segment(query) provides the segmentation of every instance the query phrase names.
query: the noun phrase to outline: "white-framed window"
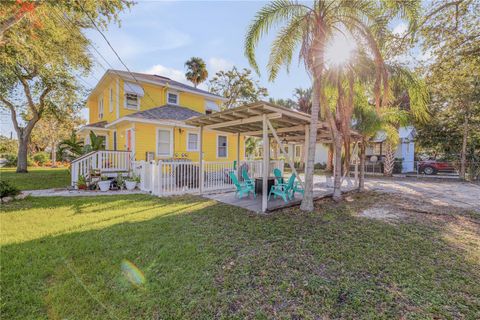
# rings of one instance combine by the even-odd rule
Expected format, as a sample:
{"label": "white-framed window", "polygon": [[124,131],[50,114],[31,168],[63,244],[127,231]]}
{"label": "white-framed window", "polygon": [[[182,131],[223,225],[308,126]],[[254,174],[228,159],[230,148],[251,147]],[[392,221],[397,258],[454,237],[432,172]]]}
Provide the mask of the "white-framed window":
{"label": "white-framed window", "polygon": [[172,156],[172,149],[173,145],[172,136],[173,135],[172,130],[168,129],[158,129],[157,132],[157,156],[161,156],[163,157],[167,156]]}
{"label": "white-framed window", "polygon": [[179,97],[177,92],[167,92],[167,103],[170,104],[178,105],[179,103]]}
{"label": "white-framed window", "polygon": [[128,92],[125,96],[125,108],[130,109],[135,109],[135,110],[139,108],[139,99],[138,95],[129,93]]}
{"label": "white-framed window", "polygon": [[227,136],[222,135],[218,135],[217,138],[217,157],[220,158],[224,158],[228,157],[228,141]]}
{"label": "white-framed window", "polygon": [[113,111],[113,89],[111,86],[109,89],[109,112],[112,113]]}
{"label": "white-framed window", "polygon": [[99,96],[98,105],[98,118],[101,119],[103,118],[104,114],[104,109],[103,96]]}
{"label": "white-framed window", "polygon": [[296,145],[295,148],[295,156],[296,158],[300,158],[301,157],[301,153],[302,147],[301,145]]}
{"label": "white-framed window", "polygon": [[199,135],[200,134],[196,133],[189,132],[187,135],[187,151],[199,151]]}

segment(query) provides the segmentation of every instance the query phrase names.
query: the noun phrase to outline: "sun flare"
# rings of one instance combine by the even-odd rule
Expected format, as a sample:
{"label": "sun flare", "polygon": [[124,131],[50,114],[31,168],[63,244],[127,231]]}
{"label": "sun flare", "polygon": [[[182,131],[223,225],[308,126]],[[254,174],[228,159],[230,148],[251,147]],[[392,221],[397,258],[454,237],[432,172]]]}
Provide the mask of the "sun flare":
{"label": "sun flare", "polygon": [[356,44],[354,40],[347,36],[342,34],[338,34],[331,39],[331,41],[327,45],[325,54],[326,64],[332,66],[345,64],[351,57],[356,47]]}

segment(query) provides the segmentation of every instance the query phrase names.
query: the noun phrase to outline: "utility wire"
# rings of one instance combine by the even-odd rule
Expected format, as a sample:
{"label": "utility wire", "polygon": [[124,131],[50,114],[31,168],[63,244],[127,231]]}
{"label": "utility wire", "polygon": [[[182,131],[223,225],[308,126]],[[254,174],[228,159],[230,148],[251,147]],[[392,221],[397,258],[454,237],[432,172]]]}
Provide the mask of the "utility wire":
{"label": "utility wire", "polygon": [[[106,36],[97,25],[93,18],[90,15],[85,9],[81,3],[79,2],[81,1],[76,0],[77,4],[79,5],[81,9],[86,15],[92,23],[93,25],[100,34],[114,53],[118,59],[126,69],[127,71],[132,77],[139,86],[141,86],[140,82],[137,79],[134,74],[133,74],[114,48],[111,44]],[[155,107],[156,104],[154,100],[151,96],[150,96],[146,90],[144,90],[145,93],[149,98],[152,102]]]}
{"label": "utility wire", "polygon": [[[77,32],[75,23],[69,18],[67,14],[63,14],[59,9],[54,8],[57,12],[55,13],[59,18],[62,22],[66,23],[68,29],[72,32]],[[88,44],[106,63],[110,68],[110,70],[116,74],[120,77],[123,77],[110,63],[102,54],[93,44]],[[106,73],[109,69],[105,67],[91,51],[87,47],[87,50],[92,56],[95,60],[99,66],[103,68]],[[156,104],[155,102],[148,93],[148,92],[144,91],[153,103],[154,107]],[[134,90],[134,89],[128,81],[124,83],[131,89]],[[134,78],[138,85],[142,85]],[[101,81],[95,77],[98,82]],[[74,27],[70,27],[69,25],[70,24]]]}

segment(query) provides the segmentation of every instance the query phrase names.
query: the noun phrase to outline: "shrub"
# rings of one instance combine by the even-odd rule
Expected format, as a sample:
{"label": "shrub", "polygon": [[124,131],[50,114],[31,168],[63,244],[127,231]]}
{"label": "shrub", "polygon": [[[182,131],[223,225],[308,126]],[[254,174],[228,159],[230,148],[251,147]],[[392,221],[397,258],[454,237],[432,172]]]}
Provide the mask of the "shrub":
{"label": "shrub", "polygon": [[0,198],[3,198],[9,196],[15,196],[19,194],[20,192],[20,190],[16,187],[9,183],[10,182],[0,180]]}
{"label": "shrub", "polygon": [[17,155],[12,153],[8,153],[1,156],[5,159],[6,159],[5,166],[6,167],[15,167],[17,163]]}
{"label": "shrub", "polygon": [[39,152],[34,155],[33,154],[33,159],[38,165],[43,166],[48,162],[50,161],[50,157],[49,153],[45,152]]}
{"label": "shrub", "polygon": [[318,169],[322,170],[326,169],[326,163],[315,163],[314,165],[314,169]]}
{"label": "shrub", "polygon": [[[17,165],[17,156],[16,154],[8,153],[6,154],[4,154],[0,156],[7,160],[6,161],[4,166],[7,167],[16,167]],[[27,160],[27,166],[33,166],[34,164],[34,162],[31,157],[28,157]]]}

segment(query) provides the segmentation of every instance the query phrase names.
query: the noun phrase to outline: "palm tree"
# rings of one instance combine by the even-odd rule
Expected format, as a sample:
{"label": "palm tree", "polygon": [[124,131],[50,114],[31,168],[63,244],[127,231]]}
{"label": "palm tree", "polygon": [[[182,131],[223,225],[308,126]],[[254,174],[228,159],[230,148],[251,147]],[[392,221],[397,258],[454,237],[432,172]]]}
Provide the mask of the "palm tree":
{"label": "palm tree", "polygon": [[208,72],[206,68],[206,65],[203,59],[198,57],[193,57],[186,61],[185,65],[187,68],[187,72],[185,73],[186,79],[193,83],[193,84],[195,88],[201,83],[205,81],[208,77]]}
{"label": "palm tree", "polygon": [[[273,81],[282,66],[289,67],[295,52],[299,47],[299,59],[304,62],[307,72],[311,75],[313,92],[312,99],[312,118],[309,135],[310,139],[305,178],[305,195],[300,209],[309,211],[313,210],[313,170],[317,128],[320,106],[330,126],[336,154],[335,160],[334,189],[333,198],[338,201],[341,197],[341,172],[342,129],[335,117],[334,111],[327,107],[327,98],[324,91],[325,87],[325,50],[327,45],[337,33],[347,32],[360,39],[368,46],[375,57],[378,83],[383,83],[384,92],[377,90],[376,95],[388,97],[388,82],[387,75],[384,71],[382,55],[372,30],[385,30],[387,26],[383,19],[374,20],[383,12],[385,2],[338,0],[315,0],[312,5],[286,0],[277,0],[264,6],[257,14],[247,32],[245,43],[245,53],[252,67],[259,73],[259,69],[256,61],[255,50],[261,37],[269,33],[273,26],[283,25],[272,44],[268,65],[269,80]],[[411,2],[395,2],[384,9],[391,15],[400,13],[404,14],[410,12]],[[348,122],[348,119],[343,119],[342,123]]]}
{"label": "palm tree", "polygon": [[72,131],[72,132],[69,138],[61,141],[59,144],[58,149],[58,154],[59,158],[64,159],[71,160],[83,154],[84,144],[83,146],[83,141],[78,140],[75,131]]}

